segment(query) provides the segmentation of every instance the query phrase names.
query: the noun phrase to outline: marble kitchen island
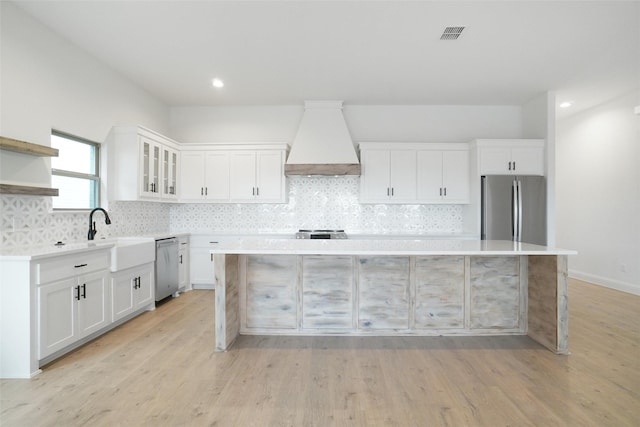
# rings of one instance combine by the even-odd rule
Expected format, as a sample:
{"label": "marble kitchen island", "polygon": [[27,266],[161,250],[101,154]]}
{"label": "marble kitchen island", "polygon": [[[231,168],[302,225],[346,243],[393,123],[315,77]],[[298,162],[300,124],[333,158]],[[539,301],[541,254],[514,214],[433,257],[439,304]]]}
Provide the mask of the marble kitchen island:
{"label": "marble kitchen island", "polygon": [[215,314],[216,350],[225,352],[239,335],[348,335],[353,336],[526,335],[552,351],[562,355],[568,353],[567,258],[576,252],[510,241],[369,239],[365,240],[314,240],[246,238],[222,243],[211,251],[216,279]]}

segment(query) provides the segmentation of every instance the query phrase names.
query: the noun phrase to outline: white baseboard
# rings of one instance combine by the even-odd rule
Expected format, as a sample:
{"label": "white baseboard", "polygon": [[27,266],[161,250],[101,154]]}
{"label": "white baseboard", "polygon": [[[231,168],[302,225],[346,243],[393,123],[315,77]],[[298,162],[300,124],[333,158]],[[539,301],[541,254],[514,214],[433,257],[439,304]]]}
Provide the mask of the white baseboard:
{"label": "white baseboard", "polygon": [[598,285],[629,293],[640,296],[640,285],[629,283],[619,281],[591,274],[569,269],[568,273],[569,277],[588,282]]}

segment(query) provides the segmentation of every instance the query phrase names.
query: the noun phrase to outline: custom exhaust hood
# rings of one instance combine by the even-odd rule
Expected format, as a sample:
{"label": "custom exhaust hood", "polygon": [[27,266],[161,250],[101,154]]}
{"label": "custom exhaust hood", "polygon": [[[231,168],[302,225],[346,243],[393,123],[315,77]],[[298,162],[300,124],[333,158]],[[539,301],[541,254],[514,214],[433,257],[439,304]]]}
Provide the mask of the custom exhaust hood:
{"label": "custom exhaust hood", "polygon": [[305,111],[285,165],[285,175],[360,175],[361,169],[357,153],[346,125],[342,112],[342,101],[305,101]]}

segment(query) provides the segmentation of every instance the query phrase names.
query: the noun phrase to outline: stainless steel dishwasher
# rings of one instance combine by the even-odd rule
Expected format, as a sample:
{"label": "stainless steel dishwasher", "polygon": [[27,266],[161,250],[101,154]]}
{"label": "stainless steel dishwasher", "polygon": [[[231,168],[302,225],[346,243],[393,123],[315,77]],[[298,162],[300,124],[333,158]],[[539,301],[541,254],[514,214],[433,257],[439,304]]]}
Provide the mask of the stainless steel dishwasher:
{"label": "stainless steel dishwasher", "polygon": [[178,267],[179,263],[178,252],[178,241],[176,238],[156,239],[156,253],[155,276],[155,302],[159,301],[173,294],[178,292],[179,284],[179,278]]}

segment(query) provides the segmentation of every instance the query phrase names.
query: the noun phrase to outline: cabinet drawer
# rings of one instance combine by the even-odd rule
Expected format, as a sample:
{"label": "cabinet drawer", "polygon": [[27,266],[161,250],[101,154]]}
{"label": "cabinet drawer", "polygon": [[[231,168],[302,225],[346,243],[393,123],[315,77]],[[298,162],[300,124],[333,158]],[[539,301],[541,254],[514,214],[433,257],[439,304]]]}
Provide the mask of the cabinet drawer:
{"label": "cabinet drawer", "polygon": [[109,268],[109,250],[101,250],[85,253],[76,254],[68,256],[51,257],[36,264],[35,279],[36,284],[48,283],[77,275],[96,271]]}

